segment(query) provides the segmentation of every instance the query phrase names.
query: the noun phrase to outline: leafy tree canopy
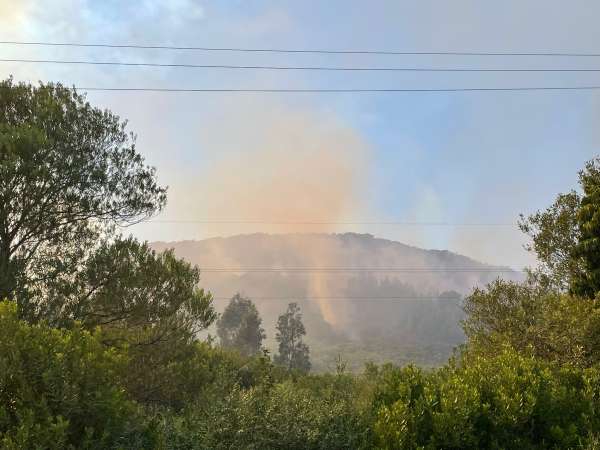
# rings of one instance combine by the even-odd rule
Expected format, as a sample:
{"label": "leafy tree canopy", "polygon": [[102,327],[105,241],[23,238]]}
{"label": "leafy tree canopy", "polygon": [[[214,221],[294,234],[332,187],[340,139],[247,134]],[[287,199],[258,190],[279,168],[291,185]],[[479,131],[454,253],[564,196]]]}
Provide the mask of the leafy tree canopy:
{"label": "leafy tree canopy", "polygon": [[594,298],[600,289],[600,157],[587,162],[584,169],[579,172],[579,184],[582,190],[582,194],[575,191],[559,195],[553,205],[526,218],[521,215],[520,228],[531,237],[532,241],[526,248],[535,253],[540,265],[530,272],[532,282],[570,293],[580,297]]}
{"label": "leafy tree canopy", "polygon": [[162,208],[166,200],[166,190],[157,184],[154,169],[145,165],[142,157],[136,150],[134,136],[126,131],[126,122],[110,112],[93,107],[76,91],[57,84],[41,84],[37,86],[14,82],[10,78],[0,83],[0,223],[0,298],[11,297],[19,301],[20,313],[32,320],[43,317],[48,286],[60,280],[68,280],[103,235],[109,233],[115,225],[130,224],[152,215]]}
{"label": "leafy tree canopy", "polygon": [[575,275],[583,271],[583,261],[575,256],[575,249],[581,235],[576,221],[581,202],[581,197],[577,192],[572,191],[566,194],[559,194],[553,204],[544,211],[538,211],[526,218],[522,215],[519,224],[520,229],[531,237],[531,242],[525,246],[527,250],[535,254],[539,264],[530,274],[530,278],[536,283],[563,291],[568,291],[571,281]]}
{"label": "leafy tree canopy", "polygon": [[141,401],[158,401],[169,404],[174,393],[163,385],[170,383],[169,370],[190,355],[198,331],[207,327],[216,319],[211,296],[198,288],[199,269],[175,257],[172,251],[157,253],[144,243],[117,235],[116,227],[138,222],[158,212],[166,202],[166,189],[158,185],[153,168],[147,166],[135,146],[135,137],[126,131],[126,122],[110,112],[94,108],[76,91],[57,84],[18,84],[9,79],[0,84],[0,251],[0,298],[9,297],[17,300],[20,317],[30,322],[44,321],[52,326],[67,328],[82,326],[89,330],[102,329],[98,333],[104,344],[129,351],[126,385],[131,396]]}

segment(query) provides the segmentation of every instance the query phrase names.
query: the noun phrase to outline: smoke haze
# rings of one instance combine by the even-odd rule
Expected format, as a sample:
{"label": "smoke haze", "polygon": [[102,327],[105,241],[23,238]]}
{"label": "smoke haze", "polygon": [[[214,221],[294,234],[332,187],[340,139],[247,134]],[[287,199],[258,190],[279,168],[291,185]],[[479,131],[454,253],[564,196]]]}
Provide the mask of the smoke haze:
{"label": "smoke haze", "polygon": [[[273,102],[250,102],[222,112],[213,120],[203,126],[199,134],[199,145],[209,150],[208,161],[191,186],[187,185],[179,192],[173,192],[170,198],[172,206],[168,211],[170,215],[198,219],[247,220],[261,222],[285,222],[279,224],[257,223],[257,230],[268,232],[293,232],[314,231],[314,226],[286,222],[334,222],[361,216],[366,211],[360,197],[367,184],[369,152],[368,146],[352,128],[341,123],[332,115],[303,108],[292,108]],[[210,235],[230,234],[227,224],[204,224],[202,231]],[[334,231],[334,226],[321,225],[319,231]]]}
{"label": "smoke haze", "polygon": [[[246,231],[262,231],[278,233],[289,233],[336,230],[335,223],[364,216],[366,209],[361,199],[367,183],[369,148],[357,133],[328,114],[300,108],[292,109],[283,105],[269,103],[241,109],[237,107],[219,115],[219,120],[208,124],[202,131],[203,145],[209,145],[214,156],[206,173],[199,175],[193,185],[185,185],[183,192],[170,192],[171,206],[166,215],[194,220],[248,221],[257,223],[244,224]],[[325,267],[336,265],[327,242],[315,244],[309,240],[300,245],[289,237],[291,245],[309,267]],[[196,223],[203,235],[210,236],[231,234],[231,228],[240,224],[222,223]],[[308,295],[318,297],[332,296],[321,273],[314,273],[310,278]],[[343,320],[343,310],[334,311],[327,300],[319,300],[320,311],[326,321],[333,325]],[[232,261],[222,257],[220,264],[231,265]]]}

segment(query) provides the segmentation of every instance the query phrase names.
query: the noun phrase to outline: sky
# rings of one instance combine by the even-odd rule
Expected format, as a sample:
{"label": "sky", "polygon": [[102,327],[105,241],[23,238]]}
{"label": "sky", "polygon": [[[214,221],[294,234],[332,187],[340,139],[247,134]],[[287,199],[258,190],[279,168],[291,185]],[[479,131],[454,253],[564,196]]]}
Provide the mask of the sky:
{"label": "sky", "polygon": [[[520,268],[534,261],[522,248],[525,239],[514,225],[520,213],[528,214],[549,205],[557,194],[576,187],[578,170],[599,151],[600,94],[592,91],[539,91],[533,92],[379,93],[318,93],[300,94],[89,92],[88,100],[127,119],[146,161],[157,168],[159,180],[169,187],[169,204],[156,221],[128,229],[142,239],[171,241],[261,231],[273,232],[312,231],[368,233],[425,248],[449,249],[486,262]],[[275,2],[253,1],[146,0],[137,2],[68,0],[44,1],[0,1],[0,40],[253,48],[460,52],[599,52],[600,29],[597,25],[600,3],[593,1],[384,1]],[[82,66],[0,62],[0,76],[26,81],[57,81],[81,87],[251,88],[436,88],[600,85],[599,73],[440,73],[276,71]],[[600,58],[532,57],[281,54],[26,46],[0,45],[0,58],[215,64],[500,68],[600,68]],[[327,224],[201,223],[196,221],[309,222],[336,222]],[[417,222],[421,225],[375,224],[371,222]],[[424,222],[445,222],[451,225],[423,225]]]}

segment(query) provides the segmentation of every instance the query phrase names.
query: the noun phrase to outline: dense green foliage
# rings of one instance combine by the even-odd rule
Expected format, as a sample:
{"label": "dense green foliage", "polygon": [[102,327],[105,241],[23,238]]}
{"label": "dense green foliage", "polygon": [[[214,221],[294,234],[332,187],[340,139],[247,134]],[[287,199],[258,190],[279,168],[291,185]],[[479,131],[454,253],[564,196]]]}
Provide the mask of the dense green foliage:
{"label": "dense green foliage", "polygon": [[378,442],[382,447],[391,449],[440,448],[451,449],[506,448],[519,449],[574,448],[584,444],[590,430],[597,430],[600,425],[598,412],[600,388],[600,373],[592,369],[582,370],[567,366],[561,367],[519,353],[507,346],[499,348],[495,356],[483,356],[469,352],[461,357],[459,362],[428,374],[414,367],[384,370],[374,401],[377,406],[377,418],[374,426]]}
{"label": "dense green foliage", "polygon": [[583,271],[583,264],[580,258],[575,257],[575,250],[580,234],[577,224],[577,215],[581,201],[580,195],[574,191],[564,194],[559,194],[553,205],[543,211],[539,211],[526,218],[522,215],[519,224],[522,231],[530,236],[532,242],[526,245],[526,249],[535,254],[539,264],[531,273],[531,278],[535,280],[536,284],[544,285],[556,290],[567,291],[573,278]]}
{"label": "dense green foliage", "polygon": [[106,345],[128,349],[129,358],[126,385],[131,396],[140,402],[173,406],[181,406],[181,399],[190,394],[180,390],[187,386],[182,377],[183,373],[190,364],[197,332],[206,328],[215,320],[216,314],[211,303],[211,297],[198,288],[199,276],[198,269],[175,257],[170,250],[158,254],[146,245],[131,239],[118,239],[108,245],[102,244],[90,258],[77,280],[79,284],[77,291],[82,292],[70,306],[73,311],[68,317],[80,320],[84,327],[91,329],[101,327],[102,342]]}
{"label": "dense green foliage", "polygon": [[265,357],[248,358],[200,343],[191,347],[184,364],[178,366],[169,374],[162,372],[177,388],[181,408],[162,407],[143,408],[127,398],[127,351],[103,347],[101,334],[92,334],[78,327],[61,331],[42,325],[30,325],[17,318],[14,304],[4,302],[0,309],[0,348],[2,371],[0,390],[4,407],[0,423],[5,448],[49,447],[132,448],[210,449],[227,448],[271,449],[448,448],[567,448],[584,447],[600,424],[600,372],[594,369],[550,362],[527,351],[519,351],[507,344],[498,345],[495,355],[488,355],[475,345],[446,367],[428,372],[411,366],[404,368],[369,366],[363,375],[345,374],[341,363],[337,374],[303,375],[278,368]]}
{"label": "dense green foliage", "polygon": [[289,380],[271,385],[263,385],[247,389],[235,388],[218,401],[205,413],[194,412],[184,418],[184,428],[167,437],[168,441],[187,440],[186,448],[228,449],[232,448],[259,449],[349,449],[370,448],[371,438],[370,425],[360,410],[357,402],[348,396],[350,386],[345,383],[339,385],[333,380],[318,378],[315,383],[320,386],[307,386],[306,380],[302,382]]}
{"label": "dense green foliage", "polygon": [[600,289],[600,160],[594,160],[587,163],[585,169],[580,172],[580,183],[583,190],[583,194],[577,216],[578,225],[580,236],[573,253],[583,261],[584,270],[577,273],[572,282],[571,289],[574,294],[590,298],[594,298],[596,294]]}
{"label": "dense green foliage", "polygon": [[594,301],[581,300],[562,293],[552,292],[534,285],[520,284],[498,280],[484,289],[477,289],[466,299],[465,307],[467,317],[463,324],[471,346],[476,346],[480,353],[493,356],[503,344],[508,344],[515,349],[532,354],[545,360],[580,367],[591,367],[600,362],[600,311]]}
{"label": "dense green foliage", "polygon": [[256,355],[262,351],[262,342],[266,336],[264,330],[261,326],[262,321],[256,307],[250,299],[243,297],[239,294],[235,294],[217,322],[217,335],[220,339],[221,347],[238,350],[242,355],[249,356]]}
{"label": "dense green foliage", "polygon": [[524,283],[498,281],[474,290],[464,301],[464,332],[468,340],[447,365],[436,369],[367,365],[362,374],[348,374],[342,357],[337,359],[335,373],[312,375],[300,308],[292,302],[276,323],[279,351],[273,361],[261,350],[264,333],[257,310],[250,300],[236,295],[217,323],[221,346],[200,340],[199,333],[216,320],[211,296],[199,288],[199,270],[174,256],[173,251],[155,252],[146,244],[117,235],[115,226],[141,220],[162,208],[166,191],[156,183],[153,169],[146,167],[122,121],[111,113],[93,108],[73,90],[57,85],[29,86],[6,80],[0,88],[0,295],[13,300],[0,302],[0,448],[259,449],[494,449],[597,448],[600,444],[600,314],[597,302],[600,289],[600,160],[590,161],[579,175],[583,193],[562,194],[550,208],[522,220],[521,228],[533,238],[530,248],[541,262]]}
{"label": "dense green foliage", "polygon": [[127,363],[125,355],[105,348],[97,337],[77,327],[69,331],[53,329],[45,325],[31,326],[17,318],[17,309],[15,303],[1,302],[0,307],[0,444],[2,448],[20,449],[33,448],[109,448],[121,445],[144,447],[151,444],[147,427],[138,407],[128,399],[122,385],[119,381]]}

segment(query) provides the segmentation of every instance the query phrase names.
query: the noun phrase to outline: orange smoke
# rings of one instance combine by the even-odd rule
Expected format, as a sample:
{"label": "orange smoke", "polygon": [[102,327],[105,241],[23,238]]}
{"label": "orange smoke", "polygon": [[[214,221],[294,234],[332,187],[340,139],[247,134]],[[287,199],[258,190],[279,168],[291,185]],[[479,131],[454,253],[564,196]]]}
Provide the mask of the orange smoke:
{"label": "orange smoke", "polygon": [[[203,148],[209,149],[214,162],[192,187],[187,185],[185,194],[171,191],[171,201],[175,203],[169,215],[201,220],[212,219],[255,221],[261,223],[219,223],[199,224],[203,236],[227,235],[254,232],[284,233],[305,232],[330,232],[336,229],[335,224],[309,224],[297,222],[343,222],[365,216],[362,195],[366,186],[368,147],[356,131],[329,114],[287,107],[274,103],[264,104],[264,98],[260,106],[248,101],[245,107],[236,102],[236,108],[216,115],[221,117],[220,122],[207,124],[200,132]],[[329,259],[327,247],[311,248],[299,246],[298,250],[300,258],[318,267],[326,267]],[[322,297],[336,294],[328,292],[326,281],[320,274],[313,274],[310,284],[311,296]],[[327,300],[321,300],[319,308],[326,321],[335,325],[339,318]],[[185,202],[177,201],[184,196]]]}

